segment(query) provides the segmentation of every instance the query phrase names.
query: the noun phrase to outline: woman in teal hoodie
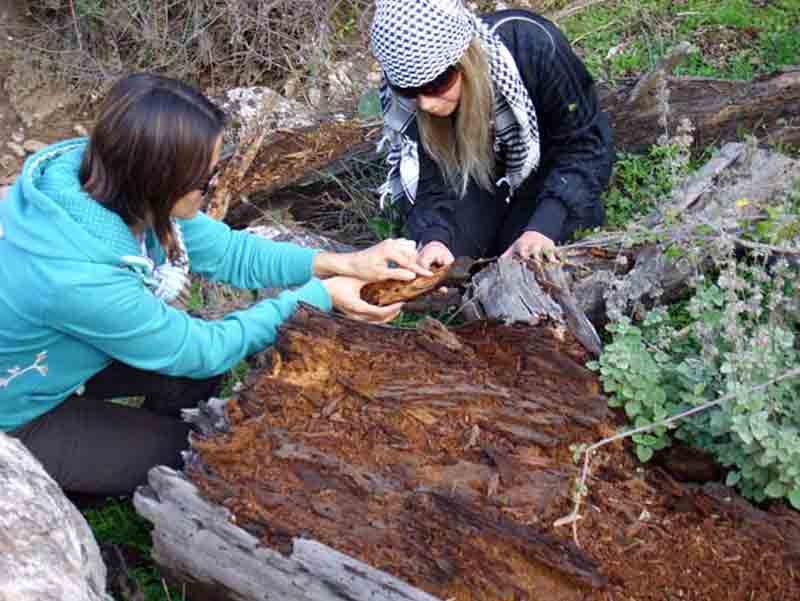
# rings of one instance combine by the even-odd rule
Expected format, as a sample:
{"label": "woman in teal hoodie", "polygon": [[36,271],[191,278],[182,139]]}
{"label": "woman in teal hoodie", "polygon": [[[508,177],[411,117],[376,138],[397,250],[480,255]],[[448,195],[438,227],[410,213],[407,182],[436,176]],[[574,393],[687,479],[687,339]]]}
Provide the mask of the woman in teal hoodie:
{"label": "woman in teal hoodie", "polygon": [[[359,290],[365,281],[398,277],[410,280],[422,272],[412,243],[395,239],[357,253],[333,254],[265,240],[231,229],[199,212],[220,153],[224,114],[196,90],[180,82],[146,73],[125,77],[110,91],[90,139],[69,140],[50,147],[31,157],[0,207],[0,429],[24,442],[66,491],[96,494],[125,494],[145,480],[147,470],[155,464],[178,466],[189,428],[179,420],[179,411],[211,396],[220,376],[249,355],[273,343],[279,325],[290,316],[301,301],[329,311],[333,306],[352,316],[373,321],[392,320],[401,306],[378,308],[360,301]],[[186,292],[188,270],[242,288],[282,287],[292,289],[214,322],[196,319],[169,304]],[[144,411],[109,403],[103,399],[144,394]]]}

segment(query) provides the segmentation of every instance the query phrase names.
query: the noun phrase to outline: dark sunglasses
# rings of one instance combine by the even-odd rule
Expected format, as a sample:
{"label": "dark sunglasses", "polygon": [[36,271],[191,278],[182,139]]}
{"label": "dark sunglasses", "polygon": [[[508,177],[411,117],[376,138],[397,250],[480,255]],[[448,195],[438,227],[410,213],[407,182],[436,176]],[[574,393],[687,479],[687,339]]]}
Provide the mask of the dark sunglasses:
{"label": "dark sunglasses", "polygon": [[203,196],[207,195],[210,189],[212,182],[222,169],[219,163],[215,167],[210,173],[207,177],[196,189],[200,191]]}
{"label": "dark sunglasses", "polygon": [[434,79],[427,83],[420,86],[408,87],[399,87],[390,83],[391,89],[400,96],[407,98],[414,99],[420,96],[439,96],[445,93],[453,87],[457,80],[459,69],[456,65],[452,65]]}

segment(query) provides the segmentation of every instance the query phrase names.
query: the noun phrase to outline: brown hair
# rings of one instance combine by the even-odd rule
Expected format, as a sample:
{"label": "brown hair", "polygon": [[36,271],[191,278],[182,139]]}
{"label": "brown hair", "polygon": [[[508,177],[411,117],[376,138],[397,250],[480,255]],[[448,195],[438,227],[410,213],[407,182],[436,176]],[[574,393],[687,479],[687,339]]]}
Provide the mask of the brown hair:
{"label": "brown hair", "polygon": [[494,190],[494,169],[495,163],[493,134],[494,104],[494,90],[487,57],[479,39],[474,36],[458,65],[462,78],[462,89],[458,107],[453,116],[439,117],[417,110],[417,116],[420,138],[425,148],[442,170],[447,181],[463,196],[466,192],[469,179],[474,179],[483,189]]}
{"label": "brown hair", "polygon": [[194,88],[177,80],[150,74],[132,74],[118,81],[105,98],[82,161],[79,174],[80,182],[87,193],[110,210],[116,212],[129,226],[144,223],[151,225],[166,252],[171,253],[173,236],[170,214],[177,201],[190,191],[201,188],[208,177],[215,145],[225,125],[225,114]]}

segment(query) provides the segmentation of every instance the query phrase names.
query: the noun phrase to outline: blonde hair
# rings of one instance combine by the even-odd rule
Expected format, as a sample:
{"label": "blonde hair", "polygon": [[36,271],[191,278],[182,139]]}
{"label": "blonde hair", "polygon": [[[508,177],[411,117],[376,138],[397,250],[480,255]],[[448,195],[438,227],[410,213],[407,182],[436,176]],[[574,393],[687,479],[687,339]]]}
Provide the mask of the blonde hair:
{"label": "blonde hair", "polygon": [[488,191],[494,190],[494,172],[495,164],[493,130],[494,106],[494,88],[491,80],[489,64],[480,40],[474,36],[458,65],[462,77],[460,102],[453,116],[438,117],[420,110],[416,111],[421,143],[445,174],[445,180],[463,196],[466,192],[470,177],[482,188]]}

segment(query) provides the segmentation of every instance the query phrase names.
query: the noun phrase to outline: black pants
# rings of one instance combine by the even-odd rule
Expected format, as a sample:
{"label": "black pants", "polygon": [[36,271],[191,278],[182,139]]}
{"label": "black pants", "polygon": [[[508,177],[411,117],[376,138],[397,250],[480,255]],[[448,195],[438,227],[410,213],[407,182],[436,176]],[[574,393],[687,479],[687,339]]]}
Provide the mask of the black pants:
{"label": "black pants", "polygon": [[[136,486],[145,483],[148,470],[157,464],[177,468],[182,466],[180,452],[187,448],[190,427],[180,420],[180,409],[195,407],[198,402],[213,396],[222,376],[200,380],[168,376],[136,369],[120,363],[113,363],[86,383],[84,394],[71,396],[54,409],[8,434],[21,440],[65,491],[93,495],[122,495],[132,493]],[[129,407],[109,402],[103,399],[143,395],[145,399],[142,408]]]}

